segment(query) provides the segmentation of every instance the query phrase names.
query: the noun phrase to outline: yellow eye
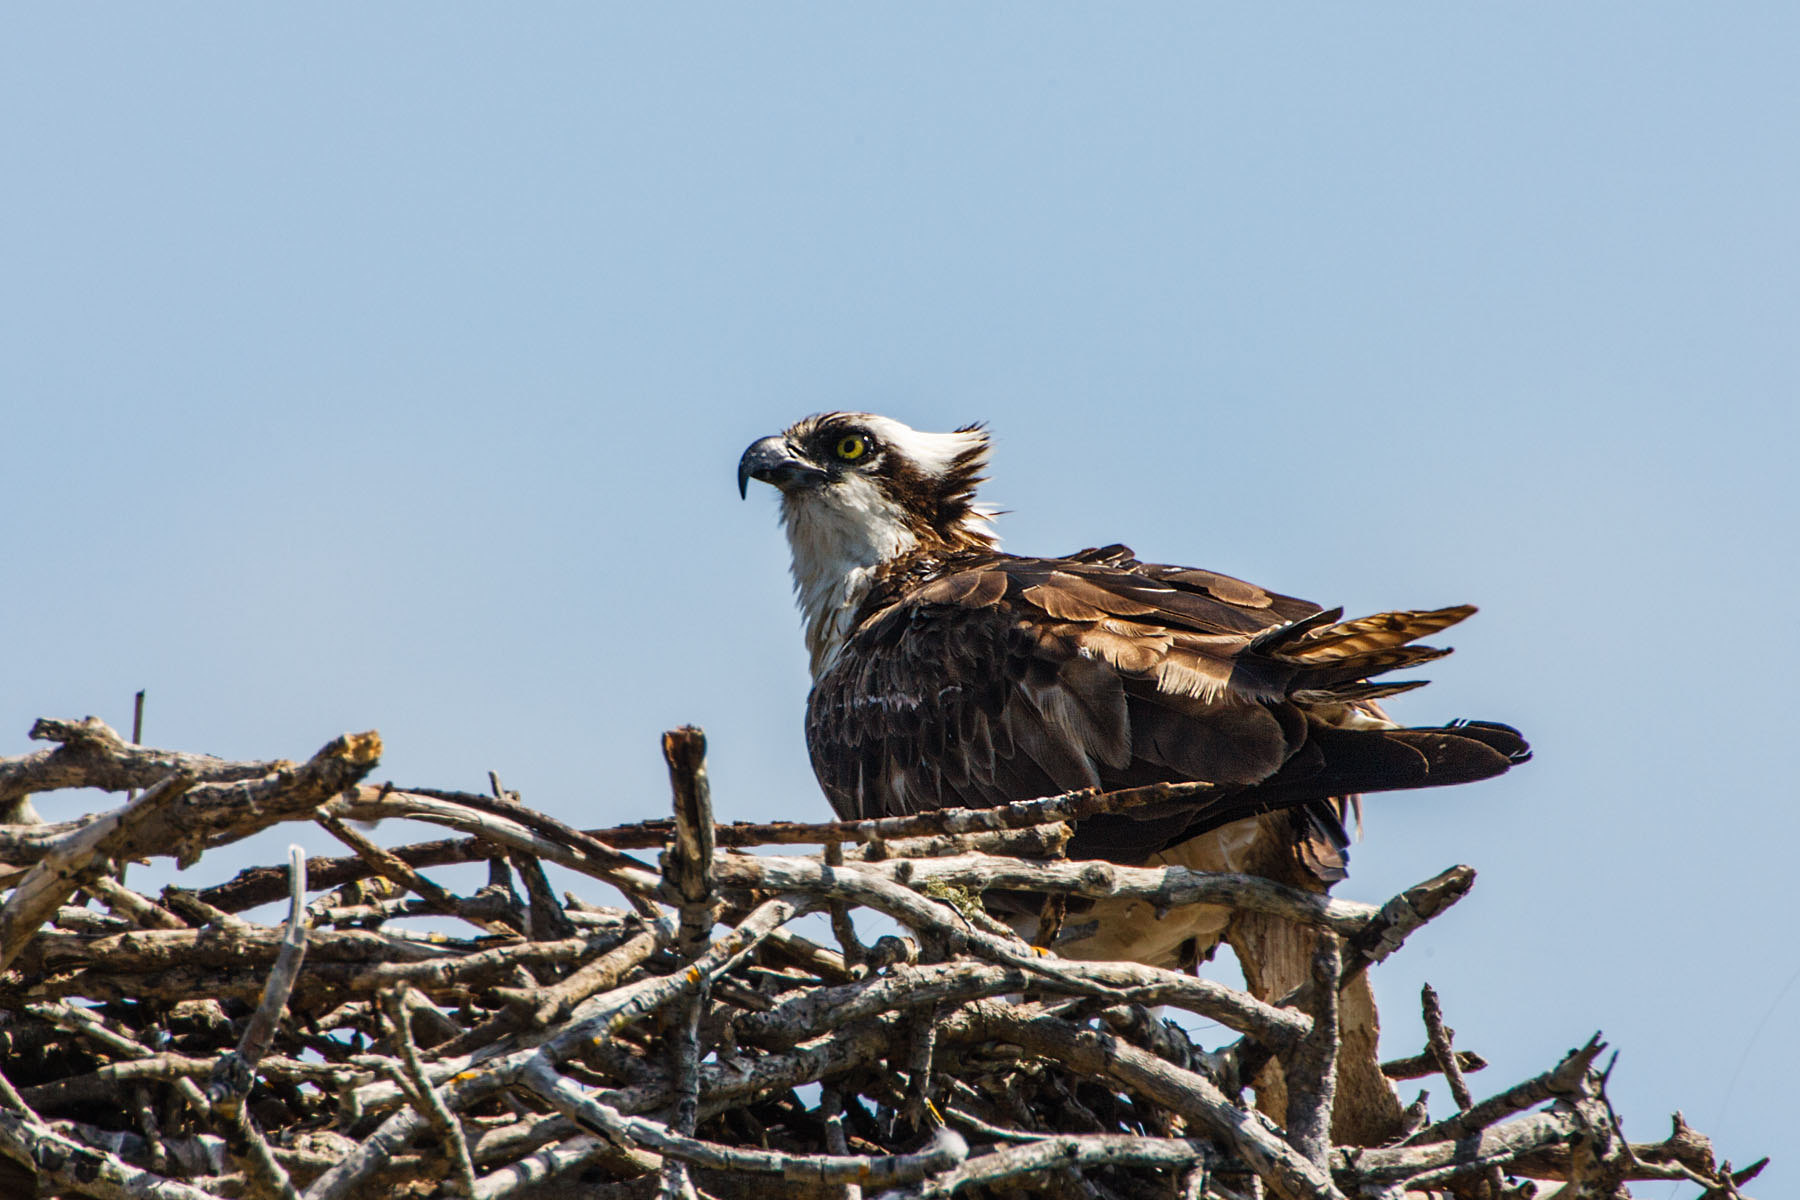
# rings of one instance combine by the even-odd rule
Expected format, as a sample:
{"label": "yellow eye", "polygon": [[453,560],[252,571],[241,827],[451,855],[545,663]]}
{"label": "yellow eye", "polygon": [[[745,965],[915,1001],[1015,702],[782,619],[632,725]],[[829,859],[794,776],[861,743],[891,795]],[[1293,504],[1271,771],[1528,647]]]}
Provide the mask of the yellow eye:
{"label": "yellow eye", "polygon": [[840,439],[834,449],[836,457],[843,461],[854,461],[860,458],[867,452],[868,446],[866,439],[862,435],[852,434]]}

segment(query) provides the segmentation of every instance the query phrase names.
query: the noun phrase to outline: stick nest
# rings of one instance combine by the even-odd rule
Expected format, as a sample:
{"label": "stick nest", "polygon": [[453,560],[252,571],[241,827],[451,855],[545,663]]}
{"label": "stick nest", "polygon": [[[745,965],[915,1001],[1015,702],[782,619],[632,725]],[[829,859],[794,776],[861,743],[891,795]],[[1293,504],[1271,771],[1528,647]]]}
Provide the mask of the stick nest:
{"label": "stick nest", "polygon": [[[1458,866],[1376,908],[1283,887],[1260,878],[1067,861],[1069,821],[1204,788],[1186,784],[858,823],[714,825],[698,730],[664,735],[675,800],[673,819],[590,833],[563,826],[494,785],[490,796],[367,784],[381,749],[374,733],[339,737],[305,762],[235,762],[132,745],[94,719],[38,722],[31,735],[51,748],[0,762],[0,976],[0,1195],[206,1200],[210,1198],[796,1196],[1306,1197],[1515,1196],[1624,1197],[1630,1180],[1689,1180],[1709,1200],[1732,1198],[1762,1164],[1735,1173],[1679,1116],[1663,1142],[1629,1143],[1608,1100],[1598,1036],[1534,1078],[1478,1101],[1463,1077],[1482,1060],[1457,1049],[1427,988],[1425,1053],[1381,1066],[1390,1079],[1445,1074],[1458,1112],[1431,1123],[1420,1100],[1378,1146],[1333,1144],[1333,1115],[1346,1058],[1339,993],[1469,889],[1474,872]],[[1256,996],[1181,972],[1062,958],[1023,941],[980,902],[989,889],[1046,896],[1046,914],[1080,898],[1136,897],[1162,909],[1205,902],[1304,926],[1314,947],[1310,981],[1283,997]],[[352,853],[250,870],[210,887],[144,896],[119,883],[119,864],[163,855],[189,866],[207,851],[285,821],[317,821]],[[37,823],[30,795],[83,786],[132,792],[125,807],[60,824]],[[353,825],[386,817],[436,823],[460,836],[384,850]],[[611,906],[551,892],[545,861],[602,884]],[[456,861],[488,864],[487,885],[462,896],[425,873]],[[1201,1017],[1220,1036],[1203,1044],[1157,1010]],[[865,946],[852,918],[860,909],[896,931]],[[268,924],[237,915],[286,900]]]}

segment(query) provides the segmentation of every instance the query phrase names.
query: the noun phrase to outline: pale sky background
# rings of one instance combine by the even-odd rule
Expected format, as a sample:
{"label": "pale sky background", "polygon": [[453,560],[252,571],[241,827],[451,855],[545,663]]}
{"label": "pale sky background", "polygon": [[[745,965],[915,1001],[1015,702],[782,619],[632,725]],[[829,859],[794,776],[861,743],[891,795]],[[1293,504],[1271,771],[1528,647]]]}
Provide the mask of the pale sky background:
{"label": "pale sky background", "polygon": [[[534,806],[590,826],[666,812],[658,731],[688,721],[707,728],[721,816],[824,818],[801,742],[806,673],[771,491],[735,496],[734,465],[746,443],[821,408],[872,408],[926,429],[989,420],[1006,546],[1040,554],[1122,539],[1148,558],[1206,566],[1354,611],[1478,602],[1429,688],[1393,706],[1418,724],[1467,715],[1517,723],[1538,749],[1532,765],[1477,787],[1374,797],[1342,896],[1375,902],[1458,861],[1481,871],[1475,893],[1376,972],[1392,1055],[1419,1050],[1418,984],[1433,981],[1463,1044],[1493,1060],[1476,1093],[1509,1087],[1600,1029],[1623,1055],[1612,1089],[1634,1141],[1661,1138],[1677,1106],[1739,1164],[1775,1153],[1757,1195],[1798,1191],[1800,955],[1790,882],[1800,830],[1792,768],[1800,357],[1800,9],[1790,4],[1210,5],[246,6],[12,5],[0,20],[0,754],[26,753],[33,717],[96,714],[128,729],[131,692],[150,690],[147,742],[235,757],[306,756],[340,731],[378,727],[389,747],[378,778],[478,790],[493,767]],[[221,853],[188,874],[205,885],[243,863]]]}

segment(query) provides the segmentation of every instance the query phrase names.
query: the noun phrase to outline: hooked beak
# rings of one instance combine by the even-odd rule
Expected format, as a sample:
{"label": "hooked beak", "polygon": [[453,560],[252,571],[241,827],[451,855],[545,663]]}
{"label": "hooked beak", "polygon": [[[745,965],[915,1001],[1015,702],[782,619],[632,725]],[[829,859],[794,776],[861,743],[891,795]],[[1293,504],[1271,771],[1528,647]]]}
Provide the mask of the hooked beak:
{"label": "hooked beak", "polygon": [[752,478],[772,484],[784,492],[797,485],[808,485],[822,482],[826,477],[825,473],[796,455],[784,436],[771,436],[760,439],[747,448],[740,460],[737,477],[741,498],[747,496],[747,481]]}

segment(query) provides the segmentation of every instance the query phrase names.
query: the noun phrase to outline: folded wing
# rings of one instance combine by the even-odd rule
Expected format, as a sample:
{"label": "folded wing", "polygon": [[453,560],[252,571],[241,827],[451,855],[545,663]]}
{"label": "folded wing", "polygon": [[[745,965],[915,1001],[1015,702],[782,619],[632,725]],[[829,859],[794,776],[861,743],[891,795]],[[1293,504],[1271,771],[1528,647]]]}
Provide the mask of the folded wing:
{"label": "folded wing", "polygon": [[[1470,615],[1472,607],[1386,613],[1355,620],[1214,572],[1139,563],[1124,546],[1110,546],[1056,559],[1020,558],[987,551],[954,557],[918,583],[876,595],[834,667],[818,680],[808,704],[808,741],[816,772],[836,810],[846,818],[892,815],[952,806],[985,806],[1072,790],[1194,780],[1219,783],[1218,793],[1176,807],[1089,820],[1078,832],[1074,851],[1130,862],[1247,815],[1303,808],[1323,840],[1343,844],[1336,798],[1363,792],[1464,782],[1499,774],[1529,753],[1521,737],[1503,725],[1473,724],[1431,729],[1396,729],[1371,701],[1421,684],[1376,678],[1449,652],[1414,643]],[[1330,846],[1316,848],[1330,872]]]}

